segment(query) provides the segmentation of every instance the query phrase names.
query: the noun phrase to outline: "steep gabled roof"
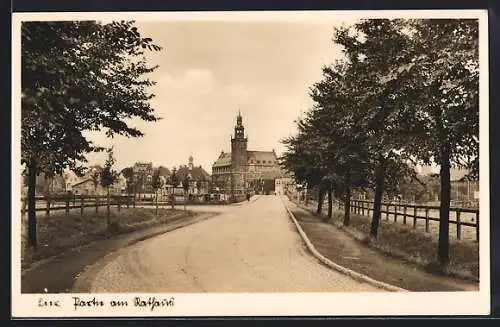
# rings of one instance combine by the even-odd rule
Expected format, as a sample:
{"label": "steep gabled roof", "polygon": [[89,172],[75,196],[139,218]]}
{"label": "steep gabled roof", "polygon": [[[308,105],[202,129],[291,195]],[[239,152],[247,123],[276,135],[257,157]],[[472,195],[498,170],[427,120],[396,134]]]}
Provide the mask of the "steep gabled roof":
{"label": "steep gabled roof", "polygon": [[194,167],[190,171],[188,166],[182,166],[176,171],[176,175],[178,179],[179,180],[183,180],[187,174],[191,173],[192,180],[197,181],[207,181],[210,179],[210,175],[200,166]]}
{"label": "steep gabled roof", "polygon": [[218,159],[214,162],[213,167],[229,166],[232,163],[231,152],[225,153],[227,152],[221,152],[221,153]]}
{"label": "steep gabled roof", "polygon": [[86,178],[73,184],[72,187],[78,186],[82,184],[86,183],[90,181],[91,182],[93,182],[93,179],[89,178]]}
{"label": "steep gabled roof", "polygon": [[256,161],[260,161],[260,163],[271,164],[276,164],[277,162],[277,157],[274,151],[247,151],[248,161],[253,160],[253,163],[256,163]]}
{"label": "steep gabled roof", "polygon": [[163,166],[159,166],[157,169],[159,170],[159,174],[160,176],[169,177],[171,174],[170,170],[167,168]]}

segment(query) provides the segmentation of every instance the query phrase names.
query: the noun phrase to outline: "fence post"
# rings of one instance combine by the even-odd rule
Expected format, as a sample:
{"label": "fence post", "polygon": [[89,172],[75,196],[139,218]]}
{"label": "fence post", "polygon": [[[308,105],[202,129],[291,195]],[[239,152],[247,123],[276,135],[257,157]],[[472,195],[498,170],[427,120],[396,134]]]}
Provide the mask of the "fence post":
{"label": "fence post", "polygon": [[69,214],[69,213],[70,197],[68,197],[70,196],[66,197],[65,206],[66,216],[70,215]]}
{"label": "fence post", "polygon": [[403,211],[403,224],[407,225],[406,224],[407,222],[407,206],[408,205],[404,204]]}
{"label": "fence post", "polygon": [[414,212],[413,219],[414,217],[413,224],[413,229],[416,229],[417,217],[417,207],[414,203]]}
{"label": "fence post", "polygon": [[461,210],[457,209],[456,214],[456,225],[457,231],[456,229],[457,240],[460,240],[461,238],[461,226],[460,215],[460,211]]}
{"label": "fence post", "polygon": [[95,210],[96,214],[98,212],[99,202],[99,198],[97,195],[95,198]]}
{"label": "fence post", "polygon": [[394,204],[394,210],[395,208],[394,213],[394,222],[397,222],[398,211],[398,207],[397,204]]}
{"label": "fence post", "polygon": [[118,196],[117,199],[117,203],[118,211],[122,210],[121,209],[121,196]]}
{"label": "fence post", "polygon": [[84,212],[84,196],[82,193],[81,197],[80,206],[81,215],[83,216]]}
{"label": "fence post", "polygon": [[429,232],[429,208],[426,207],[425,210],[425,217],[426,221],[425,230],[427,232]]}
{"label": "fence post", "polygon": [[386,204],[386,221],[388,221],[389,217],[389,204]]}
{"label": "fence post", "polygon": [[50,216],[50,197],[47,196],[46,199],[46,216]]}
{"label": "fence post", "polygon": [[479,211],[477,211],[476,214],[476,239],[478,243],[479,241]]}

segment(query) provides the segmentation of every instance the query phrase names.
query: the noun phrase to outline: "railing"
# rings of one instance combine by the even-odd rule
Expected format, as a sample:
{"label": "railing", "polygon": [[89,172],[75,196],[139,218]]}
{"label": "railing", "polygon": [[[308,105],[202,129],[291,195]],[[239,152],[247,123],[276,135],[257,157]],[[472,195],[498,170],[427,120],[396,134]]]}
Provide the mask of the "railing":
{"label": "railing", "polygon": [[[70,209],[80,209],[82,216],[85,208],[93,207],[97,213],[99,208],[100,207],[108,205],[106,196],[98,196],[72,195],[70,196],[63,196],[41,197],[39,196],[35,197],[35,211],[39,212],[44,211],[48,217],[52,211],[60,211],[64,210],[66,215],[69,215]],[[110,195],[109,206],[117,206],[119,211],[123,205],[131,206],[131,204],[135,206],[135,201],[133,201],[133,196],[124,196]],[[21,214],[24,215],[27,210],[27,202],[25,198],[21,198]]]}
{"label": "railing", "polygon": [[[415,230],[417,226],[417,220],[425,220],[425,231],[429,233],[429,225],[432,220],[438,222],[440,221],[439,217],[432,216],[430,213],[439,213],[440,206],[430,206],[402,203],[397,203],[381,202],[381,219],[385,213],[385,220],[387,221],[391,216],[395,223],[398,221],[398,217],[401,217],[403,224],[407,224],[408,219],[412,219],[413,227]],[[462,237],[462,228],[463,226],[475,228],[476,240],[479,241],[479,209],[468,208],[450,207],[450,215],[454,213],[454,217],[450,217],[449,224],[456,224],[456,236],[459,241]],[[364,200],[351,200],[350,205],[350,211],[357,214],[369,216],[371,211],[373,214],[373,202]],[[464,221],[462,219],[465,214],[473,215],[472,222]],[[338,202],[340,210],[343,206],[343,202]]]}
{"label": "railing", "polygon": [[[54,196],[50,197],[40,196],[35,197],[35,211],[40,212],[45,212],[45,216],[50,216],[51,212],[64,210],[66,215],[69,215],[70,210],[79,209],[82,216],[86,208],[95,208],[95,212],[97,213],[100,207],[107,207],[107,196],[70,195],[70,196]],[[126,205],[128,207],[132,205],[135,209],[136,206],[155,206],[164,207],[171,206],[172,202],[171,198],[167,199],[160,199],[159,197],[157,204],[154,198],[148,199],[134,199],[134,196],[122,195],[110,195],[109,206],[116,206],[119,212],[121,207]],[[173,205],[181,205],[186,204],[190,205],[195,204],[221,204],[221,201],[187,201],[182,197],[176,196]],[[27,210],[27,203],[26,198],[21,198],[21,215],[24,216]]]}

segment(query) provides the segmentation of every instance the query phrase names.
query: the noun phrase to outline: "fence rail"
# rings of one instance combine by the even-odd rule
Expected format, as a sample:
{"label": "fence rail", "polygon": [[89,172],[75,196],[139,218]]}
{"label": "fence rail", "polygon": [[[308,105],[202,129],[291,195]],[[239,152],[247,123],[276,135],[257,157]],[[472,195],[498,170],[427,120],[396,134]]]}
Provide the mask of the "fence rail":
{"label": "fence rail", "polygon": [[[45,212],[46,216],[50,216],[51,212],[56,211],[65,211],[65,215],[69,215],[70,210],[80,209],[82,216],[85,208],[95,208],[95,212],[97,213],[100,207],[105,207],[108,205],[106,196],[97,196],[79,195],[75,196],[65,196],[45,197],[37,196],[35,199],[35,212]],[[121,195],[110,195],[109,205],[115,207],[120,211],[122,206],[132,207],[141,206],[155,206],[162,207],[174,205],[193,204],[198,204],[198,202],[193,203],[188,201],[179,201],[178,197],[175,198],[174,203],[170,200],[167,201],[158,199],[158,203],[153,199],[144,199],[138,200],[133,197],[135,196]],[[27,203],[26,198],[21,198],[21,215],[24,216],[27,211]],[[201,202],[207,204],[219,204],[219,202]]]}
{"label": "fence rail", "polygon": [[[430,216],[431,211],[439,211],[440,207],[438,206],[428,206],[415,204],[381,202],[381,220],[385,213],[385,220],[388,221],[391,216],[395,222],[399,221],[397,217],[401,217],[403,224],[407,224],[409,218],[413,220],[413,228],[416,229],[418,220],[425,220],[425,231],[429,233],[429,226],[431,221],[439,222],[440,221],[439,217]],[[462,237],[462,228],[463,226],[475,228],[475,237],[478,242],[479,240],[479,209],[468,208],[450,207],[450,214],[453,215],[449,220],[449,224],[453,224],[456,225],[456,236],[459,241]],[[350,211],[357,214],[369,216],[373,211],[374,202],[365,200],[351,200],[350,205]],[[461,214],[469,214],[469,218],[474,222],[463,221],[464,215]],[[344,204],[339,201],[339,209],[343,208]],[[472,214],[472,219],[470,214]]]}

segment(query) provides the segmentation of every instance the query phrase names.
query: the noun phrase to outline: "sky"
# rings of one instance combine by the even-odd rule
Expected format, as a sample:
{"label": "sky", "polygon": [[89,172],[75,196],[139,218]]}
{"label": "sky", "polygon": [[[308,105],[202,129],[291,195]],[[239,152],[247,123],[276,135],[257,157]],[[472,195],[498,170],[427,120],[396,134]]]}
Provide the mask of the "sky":
{"label": "sky", "polygon": [[[158,83],[150,90],[157,96],[150,101],[161,121],[155,122],[134,121],[132,125],[137,127],[146,134],[140,138],[116,137],[108,140],[103,133],[88,134],[90,139],[102,146],[114,146],[117,169],[131,166],[137,161],[152,162],[154,166],[162,165],[168,168],[188,163],[188,156],[193,155],[195,165],[200,165],[210,173],[212,165],[222,150],[230,152],[230,139],[234,129],[237,113],[241,111],[250,150],[275,150],[279,156],[285,150],[280,140],[295,133],[295,120],[313,104],[309,96],[309,87],[320,80],[322,66],[330,64],[342,56],[341,48],[332,41],[334,26],[353,24],[354,20],[339,20],[338,16],[329,20],[251,21],[135,21],[141,36],[152,38],[154,43],[163,47],[162,51],[147,54],[148,65],[160,65],[149,77]],[[104,164],[106,154],[88,155],[89,164]]]}

